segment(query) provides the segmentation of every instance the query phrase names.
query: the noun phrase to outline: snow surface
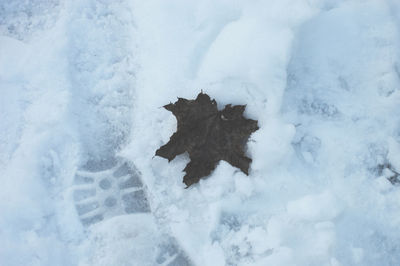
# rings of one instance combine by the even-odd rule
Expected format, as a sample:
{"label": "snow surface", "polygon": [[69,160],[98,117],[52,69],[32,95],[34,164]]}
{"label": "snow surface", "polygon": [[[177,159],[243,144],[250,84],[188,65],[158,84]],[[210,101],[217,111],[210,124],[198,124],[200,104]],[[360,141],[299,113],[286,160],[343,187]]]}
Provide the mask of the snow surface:
{"label": "snow surface", "polygon": [[[388,180],[400,167],[400,3],[396,0],[272,0],[265,1],[102,0],[13,0],[0,3],[0,265],[332,265],[400,265],[400,188]],[[225,161],[206,179],[188,189],[181,183],[188,157],[183,154],[171,162],[153,155],[156,149],[166,143],[176,128],[176,120],[163,106],[179,97],[193,98],[202,90],[217,100],[220,108],[227,104],[247,104],[246,116],[259,121],[260,129],[250,137],[247,152],[253,159],[248,177]],[[111,160],[119,156],[132,162],[141,174],[152,212],[117,215],[88,226],[82,225],[74,201],[74,175],[90,160]],[[173,264],[156,258],[160,242],[172,249],[178,248],[190,259],[176,259]]]}

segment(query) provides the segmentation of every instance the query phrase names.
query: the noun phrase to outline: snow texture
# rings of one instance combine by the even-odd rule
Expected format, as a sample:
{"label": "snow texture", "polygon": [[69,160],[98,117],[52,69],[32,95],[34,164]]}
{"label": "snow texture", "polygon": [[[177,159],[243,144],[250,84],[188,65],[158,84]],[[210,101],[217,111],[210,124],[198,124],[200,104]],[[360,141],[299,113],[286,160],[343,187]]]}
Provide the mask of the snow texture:
{"label": "snow texture", "polygon": [[[108,265],[308,265],[399,265],[400,257],[400,112],[400,3],[395,0],[295,0],[244,1],[124,0],[13,0],[0,3],[0,265]],[[227,104],[246,105],[245,117],[258,121],[260,129],[251,135],[245,153],[253,159],[248,176],[224,161],[220,162],[211,176],[186,189],[182,181],[184,167],[190,161],[186,153],[169,162],[153,154],[176,131],[177,121],[162,106],[178,97],[194,99],[201,89],[218,102],[220,110]]]}

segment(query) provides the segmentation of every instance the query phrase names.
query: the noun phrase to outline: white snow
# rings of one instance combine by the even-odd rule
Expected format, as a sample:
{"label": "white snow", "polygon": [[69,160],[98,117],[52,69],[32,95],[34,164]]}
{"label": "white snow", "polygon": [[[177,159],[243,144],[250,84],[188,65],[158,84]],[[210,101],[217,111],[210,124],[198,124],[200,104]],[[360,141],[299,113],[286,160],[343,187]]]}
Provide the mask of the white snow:
{"label": "white snow", "polygon": [[[87,0],[63,1],[51,0],[29,1],[0,1],[0,265],[164,265],[157,261],[157,247],[169,234],[195,265],[398,265],[400,260],[400,187],[387,180],[400,170],[400,2],[393,0],[305,0],[233,1]],[[258,120],[260,128],[248,139],[247,152],[252,159],[249,177],[225,162],[221,162],[210,176],[187,190],[182,182],[184,166],[190,161],[185,153],[170,161],[154,156],[156,149],[166,143],[176,129],[176,119],[161,106],[180,98],[195,98],[201,89],[217,101],[220,109],[226,104],[247,104],[245,116]],[[81,223],[73,202],[73,180],[76,172],[88,158],[112,158],[122,155],[137,167],[147,191],[152,212],[115,216],[85,228]]]}

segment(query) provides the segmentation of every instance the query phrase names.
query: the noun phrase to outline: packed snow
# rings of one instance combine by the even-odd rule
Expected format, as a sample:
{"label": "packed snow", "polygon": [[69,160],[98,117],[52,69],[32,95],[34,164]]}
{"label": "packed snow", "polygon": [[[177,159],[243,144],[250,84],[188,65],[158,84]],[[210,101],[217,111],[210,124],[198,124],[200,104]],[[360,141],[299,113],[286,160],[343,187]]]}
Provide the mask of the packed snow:
{"label": "packed snow", "polygon": [[[400,265],[400,2],[393,0],[275,0],[260,1],[107,0],[13,0],[0,3],[0,265],[108,265],[239,265],[330,265]],[[201,90],[217,101],[221,110],[226,104],[246,104],[245,116],[258,121],[260,129],[252,134],[247,144],[247,155],[252,158],[249,176],[222,160],[211,175],[186,190],[182,180],[184,167],[190,161],[186,153],[170,161],[154,156],[156,150],[167,142],[176,129],[176,118],[161,106],[181,98],[194,99]]]}

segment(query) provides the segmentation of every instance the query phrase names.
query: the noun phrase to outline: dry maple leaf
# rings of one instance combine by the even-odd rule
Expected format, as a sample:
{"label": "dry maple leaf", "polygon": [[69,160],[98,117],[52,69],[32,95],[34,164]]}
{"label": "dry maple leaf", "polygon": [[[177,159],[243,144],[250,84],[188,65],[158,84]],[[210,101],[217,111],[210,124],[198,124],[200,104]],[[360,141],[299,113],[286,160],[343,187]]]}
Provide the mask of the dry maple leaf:
{"label": "dry maple leaf", "polygon": [[237,106],[226,105],[223,110],[218,111],[216,101],[211,99],[207,94],[200,93],[195,100],[190,100],[179,98],[177,102],[166,105],[163,107],[172,112],[175,116],[177,120],[177,132],[174,133],[167,144],[161,147],[156,151],[156,155],[163,157],[171,161],[178,155],[187,151],[191,160],[186,166],[184,170],[186,172],[183,181],[188,187],[193,184],[198,182],[201,178],[207,176],[213,171],[220,160],[224,160],[233,166],[237,167],[247,175],[251,159],[246,157],[243,150],[251,133],[258,129],[257,121],[244,118],[243,113],[245,109],[245,105],[235,105]]}

